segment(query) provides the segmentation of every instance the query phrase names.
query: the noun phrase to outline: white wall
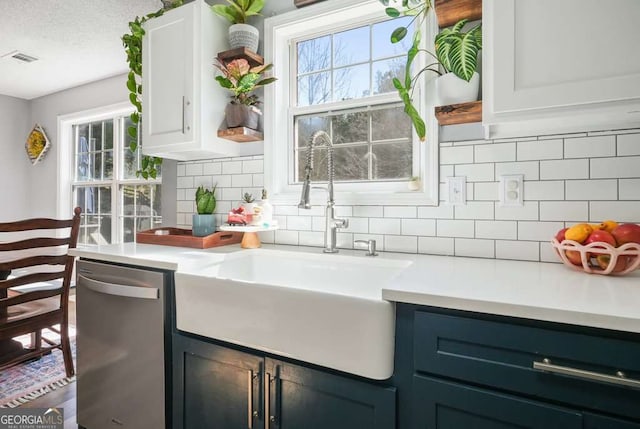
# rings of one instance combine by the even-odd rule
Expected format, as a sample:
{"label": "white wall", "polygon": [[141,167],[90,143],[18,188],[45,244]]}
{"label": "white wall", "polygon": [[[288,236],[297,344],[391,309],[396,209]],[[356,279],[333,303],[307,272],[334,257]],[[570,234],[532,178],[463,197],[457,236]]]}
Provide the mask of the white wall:
{"label": "white wall", "polygon": [[27,156],[24,145],[33,123],[29,115],[29,102],[18,98],[0,95],[0,200],[2,207],[0,211],[0,221],[9,221],[23,218],[28,216],[30,212],[30,203],[32,199],[29,193],[29,186],[31,177],[44,167],[40,164],[32,166]]}

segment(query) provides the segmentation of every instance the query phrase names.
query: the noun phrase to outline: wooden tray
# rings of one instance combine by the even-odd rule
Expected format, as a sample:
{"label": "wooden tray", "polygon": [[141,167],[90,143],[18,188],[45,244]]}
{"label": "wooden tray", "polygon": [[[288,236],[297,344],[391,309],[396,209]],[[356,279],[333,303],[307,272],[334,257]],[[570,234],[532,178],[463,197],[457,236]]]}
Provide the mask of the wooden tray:
{"label": "wooden tray", "polygon": [[[196,237],[192,235],[192,230],[188,229],[174,228],[158,228],[137,232],[136,237],[137,243],[185,247],[203,249],[239,243],[241,242],[243,236],[242,232],[231,231],[217,232],[204,237]],[[167,231],[170,233],[163,235],[158,235],[155,231]]]}

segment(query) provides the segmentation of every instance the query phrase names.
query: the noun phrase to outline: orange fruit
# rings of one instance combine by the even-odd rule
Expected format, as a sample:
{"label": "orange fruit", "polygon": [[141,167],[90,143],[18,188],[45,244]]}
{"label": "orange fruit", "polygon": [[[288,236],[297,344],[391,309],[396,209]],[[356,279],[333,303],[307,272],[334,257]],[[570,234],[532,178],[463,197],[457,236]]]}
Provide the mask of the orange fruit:
{"label": "orange fruit", "polygon": [[575,241],[579,243],[583,243],[589,236],[593,232],[593,228],[591,225],[584,223],[578,224],[571,227],[565,232],[565,237],[566,239]]}
{"label": "orange fruit", "polygon": [[618,222],[611,220],[606,220],[599,225],[600,229],[604,230],[610,233],[618,226]]}

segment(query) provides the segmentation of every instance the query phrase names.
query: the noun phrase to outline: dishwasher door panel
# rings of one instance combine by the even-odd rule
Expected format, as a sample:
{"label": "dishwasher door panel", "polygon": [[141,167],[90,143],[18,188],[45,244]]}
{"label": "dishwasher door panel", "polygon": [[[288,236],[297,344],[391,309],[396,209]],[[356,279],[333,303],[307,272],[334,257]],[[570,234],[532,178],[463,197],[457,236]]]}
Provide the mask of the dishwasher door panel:
{"label": "dishwasher door panel", "polygon": [[77,378],[78,424],[88,429],[126,428],[139,429],[165,427],[164,358],[164,277],[162,273],[79,260],[77,270]]}

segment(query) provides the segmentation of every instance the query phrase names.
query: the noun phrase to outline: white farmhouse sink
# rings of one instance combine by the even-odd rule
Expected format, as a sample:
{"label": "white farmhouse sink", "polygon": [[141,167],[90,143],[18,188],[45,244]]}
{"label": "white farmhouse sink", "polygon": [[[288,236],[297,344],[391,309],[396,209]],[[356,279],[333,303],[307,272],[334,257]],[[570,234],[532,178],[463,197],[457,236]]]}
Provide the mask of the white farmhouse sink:
{"label": "white farmhouse sink", "polygon": [[387,379],[393,374],[394,338],[394,305],[381,299],[381,291],[395,275],[410,265],[410,261],[365,257],[301,253],[259,249],[228,254],[220,264],[208,267],[197,274],[176,273],[176,300],[177,326],[180,330],[245,346],[374,379]]}

